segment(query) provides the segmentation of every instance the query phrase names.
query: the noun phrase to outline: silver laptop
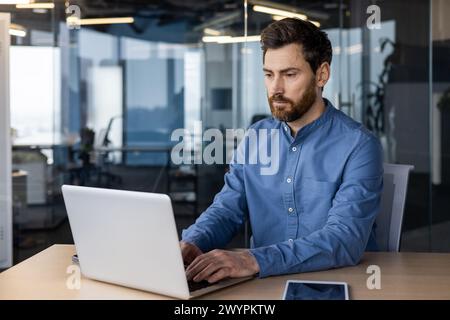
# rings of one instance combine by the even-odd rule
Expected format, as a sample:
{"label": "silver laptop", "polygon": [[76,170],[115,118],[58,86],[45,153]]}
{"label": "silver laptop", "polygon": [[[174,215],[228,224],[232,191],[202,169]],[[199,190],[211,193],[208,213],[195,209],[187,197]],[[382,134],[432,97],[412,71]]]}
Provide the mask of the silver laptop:
{"label": "silver laptop", "polygon": [[227,279],[211,285],[206,281],[198,283],[188,282],[185,273],[174,216],[170,199],[167,195],[150,193],[126,191],[64,185],[62,191],[76,248],[82,274],[88,278],[134,288],[183,299],[196,297],[252,278]]}

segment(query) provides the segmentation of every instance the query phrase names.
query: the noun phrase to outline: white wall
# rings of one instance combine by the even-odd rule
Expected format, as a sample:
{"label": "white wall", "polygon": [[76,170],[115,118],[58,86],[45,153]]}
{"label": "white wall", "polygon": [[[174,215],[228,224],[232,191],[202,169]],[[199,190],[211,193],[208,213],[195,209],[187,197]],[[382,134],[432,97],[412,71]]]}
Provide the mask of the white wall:
{"label": "white wall", "polygon": [[6,268],[12,266],[12,198],[11,165],[10,121],[9,106],[9,51],[10,39],[9,32],[10,14],[0,13],[0,70],[3,70],[0,73],[0,268]]}

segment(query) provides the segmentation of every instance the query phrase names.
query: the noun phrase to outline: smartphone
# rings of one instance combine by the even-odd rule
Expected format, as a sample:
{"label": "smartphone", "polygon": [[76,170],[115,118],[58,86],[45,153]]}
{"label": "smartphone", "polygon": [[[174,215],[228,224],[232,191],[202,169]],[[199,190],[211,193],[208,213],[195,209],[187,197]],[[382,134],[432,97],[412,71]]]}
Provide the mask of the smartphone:
{"label": "smartphone", "polygon": [[282,299],[285,300],[349,300],[348,284],[344,282],[318,281],[288,280],[286,284]]}

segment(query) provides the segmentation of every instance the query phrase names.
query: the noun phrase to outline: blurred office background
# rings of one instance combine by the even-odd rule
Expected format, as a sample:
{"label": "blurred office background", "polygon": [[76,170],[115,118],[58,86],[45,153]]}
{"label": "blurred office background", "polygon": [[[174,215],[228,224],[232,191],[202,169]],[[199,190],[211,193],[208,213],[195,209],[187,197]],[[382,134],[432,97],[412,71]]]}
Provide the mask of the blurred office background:
{"label": "blurred office background", "polygon": [[[73,243],[60,188],[63,183],[138,191],[169,193],[174,201],[174,209],[179,230],[191,224],[210,203],[222,186],[227,165],[205,164],[174,166],[168,156],[173,143],[170,138],[174,129],[185,128],[196,133],[201,122],[201,129],[217,128],[224,132],[229,128],[246,128],[255,120],[270,114],[263,82],[262,57],[258,36],[262,29],[274,20],[293,13],[302,14],[326,31],[333,45],[332,76],[323,94],[339,109],[364,124],[381,139],[384,149],[385,162],[415,165],[409,181],[404,218],[401,251],[450,251],[450,21],[450,2],[443,0],[388,0],[260,1],[244,0],[86,1],[39,1],[29,6],[0,5],[0,11],[11,13],[10,91],[13,146],[14,264],[56,243]],[[374,4],[380,8],[380,26],[373,29],[367,28],[368,7]],[[245,246],[244,230],[229,246]],[[207,144],[192,143],[193,156]],[[81,26],[72,25],[70,18],[81,17]],[[116,21],[83,19],[126,18]]]}

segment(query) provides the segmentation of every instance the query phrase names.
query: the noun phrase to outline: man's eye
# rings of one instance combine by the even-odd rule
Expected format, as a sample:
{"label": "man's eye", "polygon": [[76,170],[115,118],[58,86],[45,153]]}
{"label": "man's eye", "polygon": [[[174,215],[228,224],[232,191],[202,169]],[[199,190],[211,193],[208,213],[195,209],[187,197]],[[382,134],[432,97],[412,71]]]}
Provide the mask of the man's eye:
{"label": "man's eye", "polygon": [[293,73],[288,73],[287,76],[289,77],[293,77],[297,74]]}
{"label": "man's eye", "polygon": [[265,77],[271,77],[271,74],[265,74]]}

